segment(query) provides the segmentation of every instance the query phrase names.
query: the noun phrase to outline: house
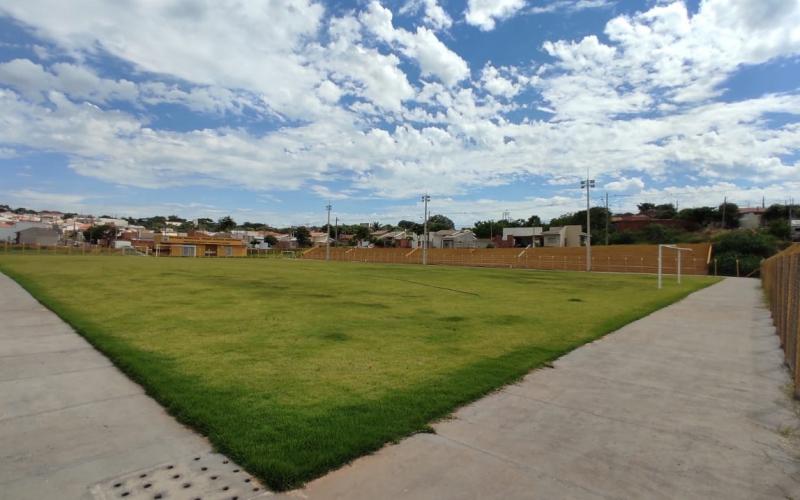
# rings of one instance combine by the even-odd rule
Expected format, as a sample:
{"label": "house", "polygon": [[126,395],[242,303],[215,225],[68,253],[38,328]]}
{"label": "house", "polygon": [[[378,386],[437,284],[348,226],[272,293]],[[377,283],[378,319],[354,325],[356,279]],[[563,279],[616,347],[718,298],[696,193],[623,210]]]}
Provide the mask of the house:
{"label": "house", "polygon": [[124,219],[112,218],[108,218],[102,217],[95,220],[96,225],[109,225],[113,226],[117,228],[124,228],[129,225],[128,221]]}
{"label": "house", "polygon": [[31,227],[17,232],[17,243],[25,245],[48,246],[56,246],[60,239],[60,232],[50,228]]}
{"label": "house", "polygon": [[377,240],[381,238],[387,234],[391,233],[393,231],[386,229],[378,229],[380,230],[372,231],[370,233],[370,237],[373,239]]}
{"label": "house", "polygon": [[[142,240],[134,242],[134,246],[140,251],[148,251],[159,256],[186,257],[247,257],[247,246],[242,240],[235,238],[213,237],[195,233],[187,236],[172,236],[168,234],[156,233],[154,240],[149,242]],[[142,248],[142,242],[147,248]]]}
{"label": "house", "polygon": [[586,235],[582,230],[582,226],[578,225],[568,225],[564,226],[553,226],[548,230],[541,233],[544,248],[545,247],[577,247],[581,246]]}
{"label": "house", "polygon": [[442,237],[442,248],[475,248],[477,243],[477,238],[471,230],[461,230],[449,235]]}
{"label": "house", "polygon": [[762,207],[751,207],[747,208],[738,208],[739,216],[739,223],[741,228],[748,229],[757,229],[763,225],[763,216],[766,211],[766,209]]}
{"label": "house", "polygon": [[495,245],[500,248],[510,248],[519,247],[523,248],[537,246],[537,240],[541,238],[543,231],[542,227],[507,227],[503,229],[502,238],[496,238]]}
{"label": "house", "polygon": [[0,242],[6,243],[7,242],[12,242],[16,240],[16,233],[14,230],[14,224],[6,222],[0,222]]}
{"label": "house", "polygon": [[317,231],[311,231],[310,234],[312,246],[324,246],[327,244],[333,244],[336,242],[332,236],[329,236],[327,232]]}
{"label": "house", "polygon": [[277,233],[269,233],[276,238],[277,242],[277,247],[281,250],[290,250],[297,249],[298,245],[297,238],[293,235]]}
{"label": "house", "polygon": [[31,221],[18,221],[11,225],[6,225],[0,226],[0,242],[6,242],[13,243],[18,241],[18,233],[31,228],[52,229],[52,225],[44,223]]}
{"label": "house", "polygon": [[64,215],[62,212],[54,211],[45,211],[39,213],[40,221],[45,223],[54,224],[61,221]]}
{"label": "house", "polygon": [[478,239],[471,230],[456,230],[441,230],[428,233],[429,248],[476,248]]}
{"label": "house", "polygon": [[403,230],[397,231],[389,231],[377,237],[376,240],[386,247],[412,248],[420,237],[411,231]]}

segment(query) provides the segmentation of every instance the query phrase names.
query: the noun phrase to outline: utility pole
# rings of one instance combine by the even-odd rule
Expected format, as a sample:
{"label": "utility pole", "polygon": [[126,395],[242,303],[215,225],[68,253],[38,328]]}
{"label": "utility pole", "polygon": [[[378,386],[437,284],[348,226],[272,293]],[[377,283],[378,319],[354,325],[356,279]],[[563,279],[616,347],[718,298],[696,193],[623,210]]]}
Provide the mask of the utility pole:
{"label": "utility pole", "polygon": [[427,224],[428,220],[428,202],[430,201],[430,197],[427,193],[421,198],[424,203],[424,210],[423,233],[424,238],[423,245],[422,264],[427,266],[427,261],[428,237],[428,228]]}
{"label": "utility pole", "polygon": [[334,245],[337,246],[338,246],[338,215],[335,219],[335,232]]}
{"label": "utility pole", "polygon": [[330,215],[332,207],[329,200],[329,205],[326,205],[327,213],[327,223],[326,227],[327,231],[326,244],[326,260],[330,261]]}
{"label": "utility pole", "polygon": [[609,244],[609,221],[610,217],[608,197],[608,191],[605,194],[605,209],[606,213],[605,222],[605,245],[608,246]]}
{"label": "utility pole", "polygon": [[595,180],[589,178],[589,172],[587,168],[587,177],[585,181],[581,181],[581,188],[586,190],[586,270],[591,272],[591,239],[590,216],[590,188],[595,188]]}

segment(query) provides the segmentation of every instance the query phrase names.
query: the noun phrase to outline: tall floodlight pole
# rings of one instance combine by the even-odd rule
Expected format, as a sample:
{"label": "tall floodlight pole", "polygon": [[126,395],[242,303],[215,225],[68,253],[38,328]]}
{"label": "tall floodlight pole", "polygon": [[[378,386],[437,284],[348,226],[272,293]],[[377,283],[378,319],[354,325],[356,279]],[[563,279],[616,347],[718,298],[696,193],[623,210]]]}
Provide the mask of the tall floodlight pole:
{"label": "tall floodlight pole", "polygon": [[423,245],[422,264],[425,265],[427,264],[428,234],[428,228],[427,224],[428,220],[428,202],[430,201],[430,197],[428,194],[424,194],[421,199],[424,203],[424,210],[423,233],[424,238]]}
{"label": "tall floodlight pole", "polygon": [[332,207],[330,203],[326,205],[327,215],[327,222],[326,229],[327,227],[326,248],[326,260],[330,260],[330,215]]}
{"label": "tall floodlight pole", "polygon": [[581,188],[586,190],[586,272],[591,271],[591,239],[590,216],[590,188],[595,188],[595,180],[589,178],[589,173],[587,168],[587,176],[586,180],[581,182]]}
{"label": "tall floodlight pole", "polygon": [[608,199],[608,191],[605,194],[605,210],[606,214],[605,221],[605,245],[608,246],[609,244],[609,223],[610,215]]}

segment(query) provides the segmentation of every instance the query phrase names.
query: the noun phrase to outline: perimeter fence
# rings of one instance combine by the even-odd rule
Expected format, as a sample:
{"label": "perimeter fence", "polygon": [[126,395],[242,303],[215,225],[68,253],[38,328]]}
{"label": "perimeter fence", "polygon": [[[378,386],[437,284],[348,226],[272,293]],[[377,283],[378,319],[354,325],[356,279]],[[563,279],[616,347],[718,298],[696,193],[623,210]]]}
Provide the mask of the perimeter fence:
{"label": "perimeter fence", "polygon": [[[551,248],[538,248],[447,249],[428,249],[427,263],[433,265],[518,268],[527,269],[586,271],[586,247],[563,247]],[[658,273],[658,245],[612,245],[592,247],[592,270],[599,272],[647,273]],[[339,261],[373,263],[422,264],[422,249],[390,248],[331,247],[330,260]],[[708,275],[711,258],[711,244],[698,244],[681,244],[677,246],[693,250],[681,258],[681,273],[689,275]],[[664,252],[663,272],[667,274],[676,274],[678,262],[677,252]],[[326,247],[317,247],[303,253],[302,258],[326,260]]]}
{"label": "perimeter fence", "polygon": [[798,345],[800,341],[800,244],[794,244],[782,252],[777,254],[762,262],[761,273],[762,284],[769,302],[773,320],[785,355],[785,360],[793,376],[795,396],[800,397],[800,349]]}

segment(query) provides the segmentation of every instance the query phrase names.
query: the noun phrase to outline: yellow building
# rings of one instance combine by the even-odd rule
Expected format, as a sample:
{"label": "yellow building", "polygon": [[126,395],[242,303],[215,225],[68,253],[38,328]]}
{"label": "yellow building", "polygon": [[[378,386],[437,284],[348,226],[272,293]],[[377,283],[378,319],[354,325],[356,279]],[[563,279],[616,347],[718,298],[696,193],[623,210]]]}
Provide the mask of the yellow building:
{"label": "yellow building", "polygon": [[156,234],[150,251],[156,255],[161,256],[188,257],[247,257],[247,247],[244,241],[233,238],[215,237],[199,234],[187,236],[177,236]]}

